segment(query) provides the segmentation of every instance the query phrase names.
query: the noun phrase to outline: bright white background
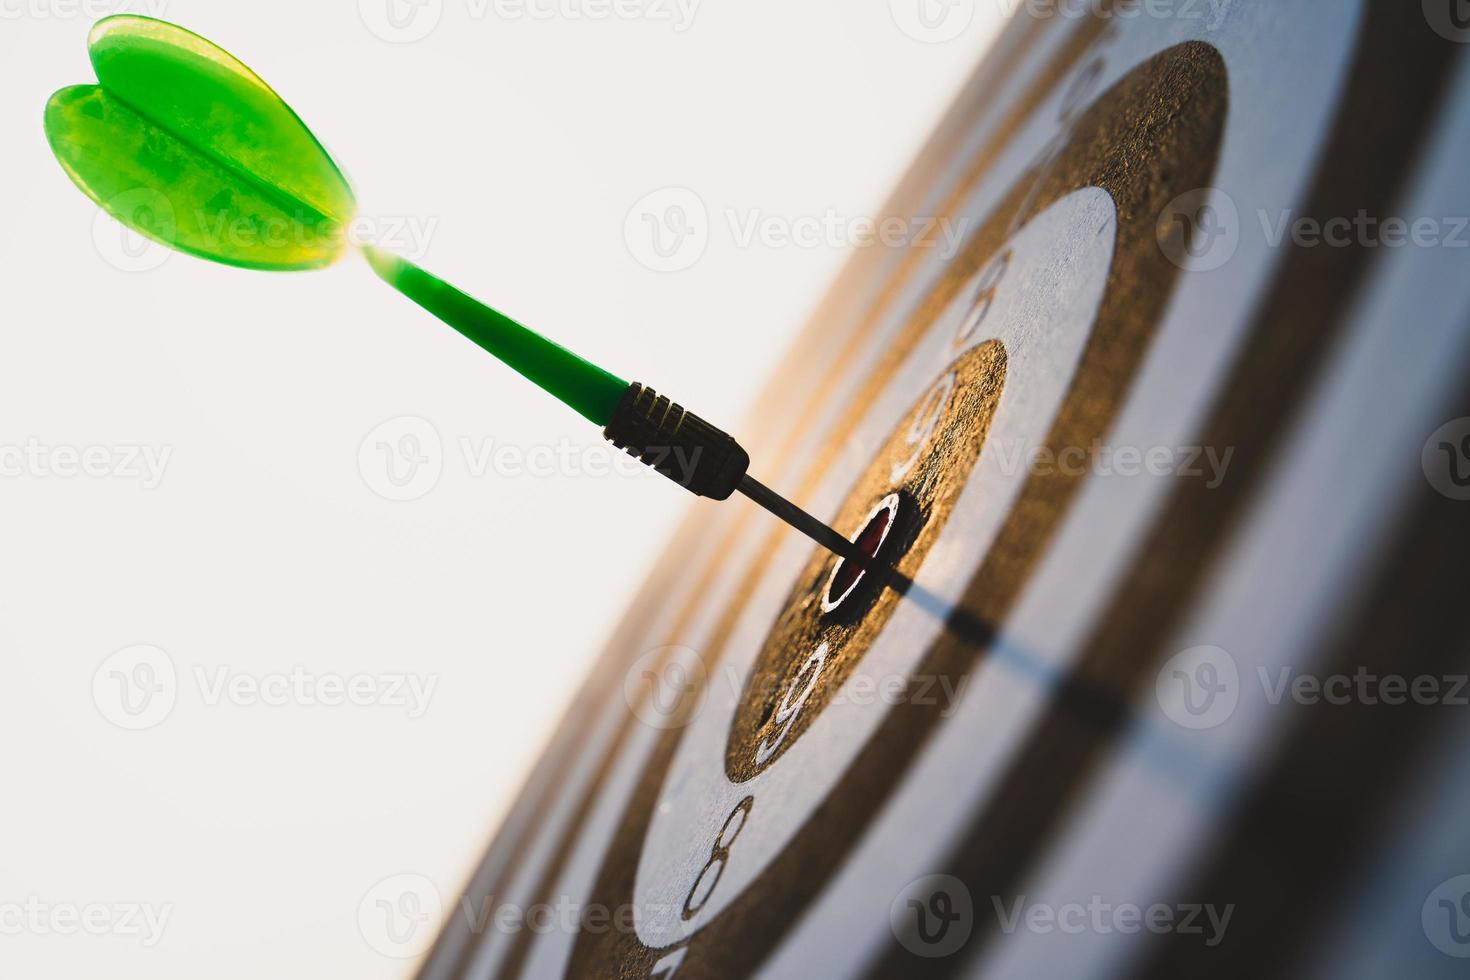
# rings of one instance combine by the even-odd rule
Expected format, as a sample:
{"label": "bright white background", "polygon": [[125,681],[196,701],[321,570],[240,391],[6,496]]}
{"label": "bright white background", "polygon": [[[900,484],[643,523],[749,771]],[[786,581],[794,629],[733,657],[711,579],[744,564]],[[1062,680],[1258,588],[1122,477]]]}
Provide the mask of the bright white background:
{"label": "bright white background", "polygon": [[[42,105],[56,87],[93,80],[84,44],[91,19],[117,10],[160,13],[226,46],[280,90],[341,162],[379,233],[432,269],[622,374],[658,385],[714,420],[734,425],[849,251],[853,223],[874,213],[978,58],[1001,18],[1001,0],[623,0],[631,20],[567,2],[215,0],[0,0],[0,165],[6,197],[0,244],[0,718],[6,796],[0,810],[0,974],[9,977],[404,977],[414,967],[365,935],[375,883],[397,874],[423,875],[450,901],[479,855],[575,688],[687,504],[683,491],[654,477],[588,476],[611,459],[591,427],[386,289],[355,259],[320,274],[250,273],[141,249],[75,190],[51,157],[41,130]],[[752,217],[775,229],[822,230],[817,244],[741,243]],[[693,230],[666,259],[648,236]],[[350,682],[366,704],[320,704]],[[933,31],[913,18],[917,2],[928,3]],[[158,935],[131,906],[165,919]]]}

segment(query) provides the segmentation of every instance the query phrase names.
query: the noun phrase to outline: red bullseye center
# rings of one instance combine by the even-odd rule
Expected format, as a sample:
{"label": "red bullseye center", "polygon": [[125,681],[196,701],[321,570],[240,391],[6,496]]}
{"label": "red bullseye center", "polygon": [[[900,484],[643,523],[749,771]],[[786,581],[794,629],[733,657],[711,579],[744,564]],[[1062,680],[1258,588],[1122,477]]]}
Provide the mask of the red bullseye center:
{"label": "red bullseye center", "polygon": [[[894,526],[899,504],[898,494],[891,494],[875,507],[858,533],[852,540],[862,554],[870,558],[876,557],[891,533]],[[852,594],[867,573],[856,564],[845,559],[838,559],[828,580],[822,599],[823,612],[833,611]]]}

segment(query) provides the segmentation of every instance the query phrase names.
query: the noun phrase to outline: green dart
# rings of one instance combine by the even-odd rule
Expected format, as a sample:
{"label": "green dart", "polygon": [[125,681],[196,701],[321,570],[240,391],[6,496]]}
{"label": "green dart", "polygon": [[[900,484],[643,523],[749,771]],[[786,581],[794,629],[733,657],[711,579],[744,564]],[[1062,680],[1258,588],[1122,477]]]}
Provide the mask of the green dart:
{"label": "green dart", "polygon": [[[176,25],[132,14],[99,20],[89,36],[89,53],[99,83],[63,88],[46,104],[45,130],[55,156],[76,185],[117,220],[150,239],[198,257],[245,268],[282,271],[323,268],[353,250],[346,232],[356,213],[355,196],[339,168],[292,109],[248,67],[218,46]],[[401,258],[369,246],[360,250],[381,279],[595,424],[612,443],[698,495],[722,500],[739,491],[823,546],[868,568],[870,559],[846,538],[748,475],[749,456],[731,436],[641,384],[629,384]]]}

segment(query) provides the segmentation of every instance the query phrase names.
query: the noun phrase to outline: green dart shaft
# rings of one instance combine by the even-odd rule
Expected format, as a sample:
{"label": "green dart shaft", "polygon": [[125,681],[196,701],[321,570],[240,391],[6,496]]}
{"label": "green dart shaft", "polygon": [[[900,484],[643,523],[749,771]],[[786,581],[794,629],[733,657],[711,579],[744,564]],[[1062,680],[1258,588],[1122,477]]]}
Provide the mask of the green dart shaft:
{"label": "green dart shaft", "polygon": [[404,259],[371,247],[363,249],[372,268],[388,284],[598,426],[607,426],[630,384],[593,364]]}
{"label": "green dart shaft", "polygon": [[749,455],[731,436],[644,385],[624,381],[482,303],[404,259],[370,246],[363,250],[371,266],[385,282],[603,429],[606,439],[697,495],[723,500],[739,491],[819,544],[870,569],[871,557],[859,551],[855,544],[748,475]]}

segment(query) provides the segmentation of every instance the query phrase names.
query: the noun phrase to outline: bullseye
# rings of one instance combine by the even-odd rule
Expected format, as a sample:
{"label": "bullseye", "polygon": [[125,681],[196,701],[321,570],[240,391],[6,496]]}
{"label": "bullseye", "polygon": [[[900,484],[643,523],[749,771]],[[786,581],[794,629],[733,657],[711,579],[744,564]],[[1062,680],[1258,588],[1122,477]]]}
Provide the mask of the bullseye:
{"label": "bullseye", "polygon": [[[900,510],[900,497],[898,493],[892,493],[885,497],[869,515],[863,527],[852,540],[863,554],[870,558],[877,558],[890,537]],[[844,559],[838,559],[834,565],[823,593],[821,607],[824,613],[833,612],[858,589],[867,572]]]}

